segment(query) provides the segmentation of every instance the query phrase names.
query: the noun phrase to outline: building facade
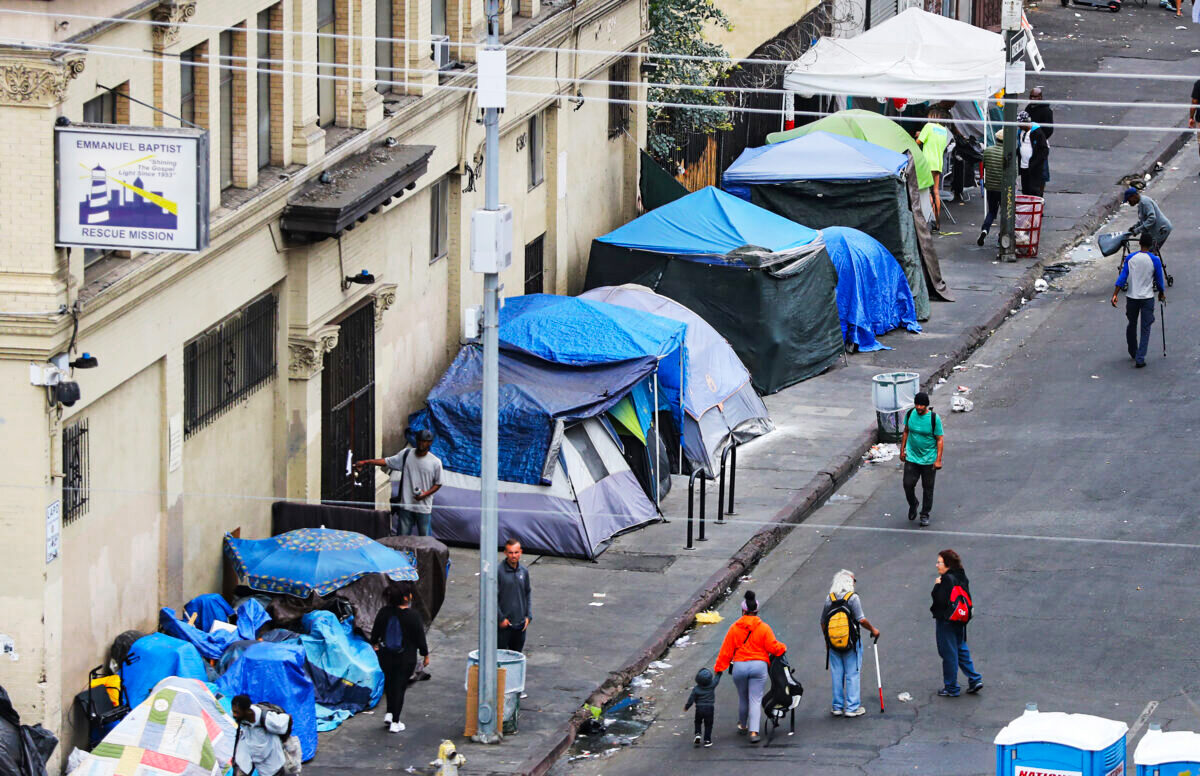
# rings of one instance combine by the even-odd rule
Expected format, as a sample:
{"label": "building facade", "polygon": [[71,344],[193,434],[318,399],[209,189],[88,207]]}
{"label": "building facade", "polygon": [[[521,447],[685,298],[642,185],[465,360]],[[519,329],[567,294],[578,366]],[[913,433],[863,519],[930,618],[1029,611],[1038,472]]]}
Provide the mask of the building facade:
{"label": "building facade", "polygon": [[[0,476],[0,526],[8,549],[0,580],[0,677],[26,722],[39,721],[62,735],[66,752],[82,735],[68,721],[71,702],[122,630],[154,631],[158,610],[222,588],[222,536],[267,537],[272,500],[374,500],[377,482],[357,483],[346,474],[348,458],[377,457],[400,448],[407,415],[416,408],[459,348],[464,308],[482,302],[482,280],[468,269],[470,214],[482,205],[483,131],[473,93],[476,43],[486,35],[482,0],[168,0],[157,3],[64,1],[38,5],[38,15],[10,14],[25,3],[0,2],[7,42],[0,52],[0,449],[9,462]],[[580,290],[590,241],[636,215],[638,154],[645,137],[644,108],[607,100],[645,98],[640,87],[575,81],[636,81],[647,32],[646,0],[523,0],[505,5],[499,31],[509,46],[509,96],[501,127],[501,200],[514,209],[514,261],[502,278],[504,295]],[[199,126],[208,132],[210,243],[202,252],[154,253],[55,247],[55,126],[60,121],[150,127]],[[84,351],[98,359],[98,368],[73,370],[82,396],[70,407],[54,401],[30,373],[60,353],[77,360]],[[96,207],[105,206],[103,181],[95,185]]]}

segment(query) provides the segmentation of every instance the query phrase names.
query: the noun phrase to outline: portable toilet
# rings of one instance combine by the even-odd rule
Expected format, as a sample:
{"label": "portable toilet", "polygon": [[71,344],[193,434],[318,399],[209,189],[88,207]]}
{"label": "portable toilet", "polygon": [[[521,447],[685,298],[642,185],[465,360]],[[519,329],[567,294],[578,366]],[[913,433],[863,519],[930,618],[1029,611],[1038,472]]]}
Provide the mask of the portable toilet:
{"label": "portable toilet", "polygon": [[1127,727],[1125,723],[1089,715],[1055,712],[1041,713],[1035,704],[1029,704],[1024,713],[1001,730],[996,739],[996,776],[1125,776]]}
{"label": "portable toilet", "polygon": [[1134,761],[1137,776],[1200,776],[1200,734],[1188,731],[1163,732],[1158,724],[1151,724],[1149,730],[1141,740],[1134,753]]}

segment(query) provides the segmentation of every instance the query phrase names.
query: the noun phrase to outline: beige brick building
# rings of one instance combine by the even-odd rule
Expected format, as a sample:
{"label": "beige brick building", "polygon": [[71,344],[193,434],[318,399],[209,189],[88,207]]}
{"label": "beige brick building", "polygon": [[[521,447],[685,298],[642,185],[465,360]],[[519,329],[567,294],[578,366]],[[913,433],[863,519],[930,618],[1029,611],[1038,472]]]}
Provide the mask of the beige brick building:
{"label": "beige brick building", "polygon": [[[483,0],[89,0],[28,3],[0,0],[0,147],[0,455],[0,525],[6,549],[0,576],[0,643],[13,645],[0,659],[0,678],[26,721],[41,721],[64,737],[61,754],[82,739],[68,723],[69,703],[124,629],[154,630],[159,606],[179,607],[195,594],[221,590],[221,537],[229,530],[250,538],[268,535],[272,499],[372,498],[345,477],[345,456],[375,456],[398,448],[405,423],[459,347],[463,308],[481,302],[481,279],[468,270],[470,211],[482,205],[483,133],[471,91],[475,42],[484,38]],[[642,108],[611,109],[607,96],[643,97],[640,89],[572,83],[571,79],[637,78],[638,63],[608,54],[509,50],[510,96],[501,126],[501,200],[515,209],[514,263],[502,279],[505,295],[580,290],[590,241],[636,214],[638,149],[645,143]],[[208,130],[211,243],[202,253],[107,252],[55,247],[55,120],[179,127],[166,112]],[[639,52],[646,41],[646,0],[508,0],[500,23],[505,42],[513,45]],[[31,386],[30,367],[66,351],[74,336],[75,353],[93,353],[100,367],[74,371],[83,396],[74,406],[50,405],[45,388]],[[47,561],[47,513],[61,507],[61,546],[57,559]],[[367,186],[372,164],[383,165],[387,190]],[[347,284],[342,279],[366,269],[376,277],[373,285]],[[344,201],[332,214],[317,207],[336,195]],[[416,42],[376,42],[384,36]]]}

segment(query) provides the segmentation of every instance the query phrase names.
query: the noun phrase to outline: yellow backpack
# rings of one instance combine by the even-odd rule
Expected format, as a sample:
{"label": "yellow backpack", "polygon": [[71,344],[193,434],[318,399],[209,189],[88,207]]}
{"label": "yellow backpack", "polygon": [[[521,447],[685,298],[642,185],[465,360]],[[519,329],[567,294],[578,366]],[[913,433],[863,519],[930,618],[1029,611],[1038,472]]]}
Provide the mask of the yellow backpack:
{"label": "yellow backpack", "polygon": [[831,592],[822,617],[822,628],[828,648],[842,652],[849,651],[855,647],[859,639],[859,629],[854,621],[848,601],[855,593],[849,592],[839,599]]}

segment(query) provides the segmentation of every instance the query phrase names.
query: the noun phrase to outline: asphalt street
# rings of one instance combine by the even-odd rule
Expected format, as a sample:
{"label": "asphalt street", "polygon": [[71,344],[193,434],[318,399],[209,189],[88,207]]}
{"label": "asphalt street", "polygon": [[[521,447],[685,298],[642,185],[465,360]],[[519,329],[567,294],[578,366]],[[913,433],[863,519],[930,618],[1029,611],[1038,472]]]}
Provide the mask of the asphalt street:
{"label": "asphalt street", "polygon": [[[650,728],[614,753],[610,740],[578,741],[572,760],[558,763],[555,773],[599,774],[690,773],[699,776],[744,770],[758,774],[994,774],[994,735],[1033,701],[1044,711],[1087,712],[1135,724],[1140,717],[1172,729],[1200,729],[1188,697],[1200,701],[1196,557],[1200,557],[1200,525],[1195,508],[1200,350],[1195,331],[1200,281],[1194,258],[1200,247],[1196,154],[1189,145],[1150,189],[1176,225],[1168,247],[1176,282],[1167,304],[1168,356],[1163,358],[1159,325],[1155,325],[1148,368],[1135,371],[1124,347],[1124,315],[1108,304],[1118,260],[1079,248],[1075,269],[1018,311],[933,397],[946,426],[946,465],[939,477],[931,528],[908,523],[895,463],[865,467],[739,585],[755,589],[806,690],[794,736],[780,736],[768,750],[733,735],[737,703],[731,681],[719,686],[714,748],[692,749],[690,715],[681,710],[697,668],[712,663],[726,626],[735,618],[740,589],[720,608],[726,622],[693,630],[688,644],[662,657],[671,668],[649,674],[637,692]],[[870,713],[858,719],[833,718],[817,618],[832,575],[841,567],[855,570],[867,617],[883,632],[879,643],[887,711],[879,714],[872,659],[864,663],[863,696]],[[987,686],[978,696],[939,698],[940,669],[928,607],[937,553],[948,546],[963,555],[977,605],[968,640]],[[969,387],[974,411],[951,415],[950,398],[957,384]],[[1129,225],[1133,214],[1125,207],[1108,230]]]}

